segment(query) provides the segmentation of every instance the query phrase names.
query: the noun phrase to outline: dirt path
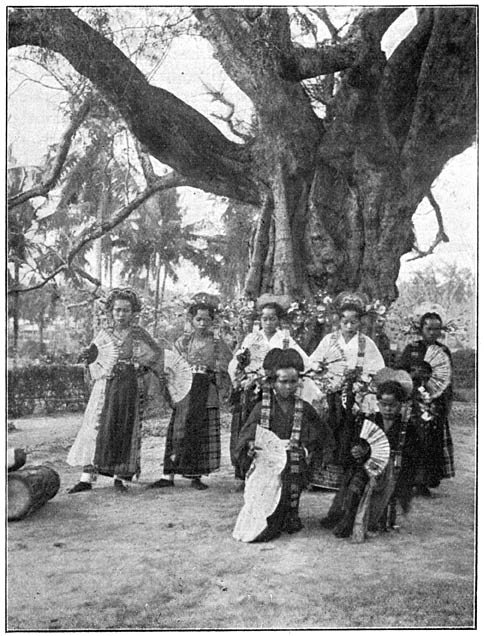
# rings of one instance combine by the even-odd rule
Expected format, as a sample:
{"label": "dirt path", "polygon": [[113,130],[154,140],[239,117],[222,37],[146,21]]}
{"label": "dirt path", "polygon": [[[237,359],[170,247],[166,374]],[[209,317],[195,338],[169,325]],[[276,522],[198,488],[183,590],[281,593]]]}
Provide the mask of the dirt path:
{"label": "dirt path", "polygon": [[267,544],[240,544],[230,536],[244,496],[234,490],[228,455],[228,432],[223,432],[223,468],[206,481],[211,486],[205,493],[192,490],[181,478],[173,489],[158,491],[146,489],[147,484],[161,475],[159,466],[163,451],[160,423],[148,423],[144,440],[142,480],[126,494],[115,494],[109,479],[100,478],[93,492],[70,496],[64,491],[78,479],[78,472],[65,464],[66,455],[81,421],[78,415],[15,420],[18,430],[9,434],[9,445],[29,448],[29,464],[51,463],[61,475],[61,492],[45,506],[25,520],[8,524],[8,626],[10,630],[312,628],[349,627],[469,627],[473,626],[474,579],[474,441],[473,404],[457,404],[454,410],[453,429],[458,471],[456,479],[443,483],[435,500],[417,500],[409,516],[401,518],[401,531],[374,538],[359,546],[336,538],[328,531],[321,530],[317,522],[330,505],[332,494],[319,491],[303,493],[301,509],[304,531]]}

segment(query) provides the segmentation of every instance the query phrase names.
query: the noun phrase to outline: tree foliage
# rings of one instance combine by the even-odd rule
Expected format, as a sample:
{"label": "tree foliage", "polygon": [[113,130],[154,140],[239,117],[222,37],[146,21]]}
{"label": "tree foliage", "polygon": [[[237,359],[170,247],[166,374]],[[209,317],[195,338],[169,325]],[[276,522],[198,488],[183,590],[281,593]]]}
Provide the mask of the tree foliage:
{"label": "tree foliage", "polygon": [[[402,13],[405,7],[363,8],[354,12],[348,24],[336,26],[329,10],[290,11],[279,7],[225,8],[197,7],[192,10],[203,35],[213,46],[214,54],[228,76],[252,101],[256,121],[252,138],[237,143],[225,137],[213,123],[171,93],[149,82],[125,42],[116,39],[106,13],[98,23],[87,21],[69,9],[21,8],[10,11],[9,47],[34,46],[61,55],[117,109],[131,131],[151,155],[175,170],[188,185],[260,207],[245,290],[250,297],[268,291],[307,298],[324,289],[332,293],[348,286],[387,302],[395,298],[400,256],[413,248],[412,216],[422,198],[430,196],[432,184],[448,160],[472,144],[476,125],[475,68],[476,8],[443,6],[416,8],[416,24],[387,59],[381,49],[381,39]],[[294,37],[296,20],[316,42],[310,47],[295,41]]]}

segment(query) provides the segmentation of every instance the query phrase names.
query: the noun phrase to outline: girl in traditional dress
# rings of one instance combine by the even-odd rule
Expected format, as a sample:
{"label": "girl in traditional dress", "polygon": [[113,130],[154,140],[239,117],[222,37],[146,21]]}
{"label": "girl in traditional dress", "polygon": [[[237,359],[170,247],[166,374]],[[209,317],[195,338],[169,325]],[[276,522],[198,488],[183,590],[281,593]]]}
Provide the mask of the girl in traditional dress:
{"label": "girl in traditional dress", "polygon": [[193,331],[176,340],[175,348],[192,367],[192,384],[188,395],[176,404],[167,431],[164,460],[164,473],[168,477],[160,479],[152,484],[152,488],[161,488],[174,485],[174,475],[178,474],[191,480],[191,487],[204,491],[208,486],[200,480],[202,475],[207,475],[219,469],[221,455],[220,438],[219,392],[223,381],[228,385],[227,366],[232,354],[229,348],[223,339],[216,338],[210,329],[214,320],[215,310],[213,306],[205,303],[195,303],[188,310]]}
{"label": "girl in traditional dress", "polygon": [[[341,474],[351,460],[350,452],[350,442],[353,436],[354,422],[353,408],[355,401],[353,387],[356,382],[362,379],[368,380],[379,370],[385,366],[383,358],[375,344],[370,338],[360,332],[361,320],[363,313],[363,307],[355,302],[343,302],[339,310],[339,330],[326,335],[310,357],[311,366],[315,367],[319,365],[324,369],[328,356],[333,355],[334,350],[339,350],[345,363],[346,370],[340,386],[336,390],[327,393],[327,421],[333,432],[336,444],[334,474]],[[316,458],[314,467],[317,471]]]}
{"label": "girl in traditional dress", "polygon": [[146,331],[133,323],[134,317],[142,308],[136,293],[128,289],[113,289],[106,302],[106,310],[112,323],[98,334],[88,350],[81,356],[89,364],[94,383],[81,428],[66,460],[71,466],[84,466],[79,482],[68,491],[72,494],[91,490],[96,474],[113,477],[115,490],[124,491],[128,489],[125,482],[140,474],[141,423],[148,370],[154,369],[161,354],[160,348]]}
{"label": "girl in traditional dress", "polygon": [[[289,334],[287,330],[279,330],[281,318],[285,315],[282,307],[275,302],[266,302],[260,310],[260,320],[261,328],[249,333],[244,339],[240,348],[236,353],[230,363],[228,369],[233,388],[232,395],[232,418],[230,444],[231,460],[235,470],[235,479],[244,480],[240,468],[237,464],[237,457],[235,451],[238,441],[239,432],[260,396],[258,390],[260,379],[264,375],[263,366],[263,360],[269,351],[276,348],[284,349],[291,348],[297,351],[303,360],[303,364],[308,365],[310,359]],[[302,397],[311,403],[322,397],[312,381],[305,378]]]}
{"label": "girl in traditional dress", "polygon": [[402,410],[402,405],[410,396],[399,382],[390,380],[383,383],[377,388],[378,411],[372,418],[375,424],[384,432],[390,446],[390,456],[388,462],[382,471],[374,476],[365,466],[371,456],[370,446],[366,440],[359,437],[364,418],[360,417],[350,451],[351,461],[345,471],[342,484],[334,499],[327,515],[321,521],[322,528],[333,528],[333,534],[339,538],[345,538],[351,535],[358,541],[363,541],[367,531],[384,531],[396,526],[396,501],[398,497],[404,513],[408,511],[412,495],[412,486],[416,467],[419,461],[420,446],[417,431]]}
{"label": "girl in traditional dress", "polygon": [[414,403],[413,416],[418,425],[423,446],[422,464],[416,478],[416,494],[420,496],[431,497],[432,493],[429,489],[438,487],[442,479],[455,477],[453,445],[449,424],[449,418],[452,402],[452,383],[435,399],[427,399],[427,409],[421,409],[422,401],[418,391],[421,386],[424,390],[430,376],[425,367],[429,365],[424,360],[428,348],[432,345],[438,346],[448,358],[451,367],[452,361],[451,354],[448,348],[438,340],[442,332],[442,320],[440,314],[433,312],[427,312],[421,316],[419,323],[419,331],[421,338],[417,341],[406,346],[397,366],[409,372],[413,379],[416,387]]}
{"label": "girl in traditional dress", "polygon": [[[266,517],[265,503],[260,504],[265,507],[244,514],[244,508],[239,517],[233,537],[243,541],[268,541],[277,537],[284,531],[291,534],[302,529],[303,525],[299,516],[299,501],[302,489],[307,485],[308,467],[311,453],[317,448],[321,448],[329,457],[332,453],[333,442],[331,431],[324,426],[314,408],[296,395],[300,382],[300,375],[304,369],[304,363],[298,352],[293,349],[283,349],[274,348],[265,356],[264,365],[269,382],[264,389],[262,399],[254,408],[241,431],[235,451],[238,458],[238,463],[244,475],[248,472],[254,458],[260,450],[256,447],[257,428],[261,427],[270,431],[282,440],[287,440],[287,454],[285,451],[280,480],[274,483],[270,476],[268,481],[260,484],[264,492],[253,492],[255,501],[265,501],[270,483],[275,485],[277,492],[282,479],[279,501],[272,501],[270,514]],[[246,498],[250,495],[246,489]],[[259,532],[260,525],[264,529]]]}

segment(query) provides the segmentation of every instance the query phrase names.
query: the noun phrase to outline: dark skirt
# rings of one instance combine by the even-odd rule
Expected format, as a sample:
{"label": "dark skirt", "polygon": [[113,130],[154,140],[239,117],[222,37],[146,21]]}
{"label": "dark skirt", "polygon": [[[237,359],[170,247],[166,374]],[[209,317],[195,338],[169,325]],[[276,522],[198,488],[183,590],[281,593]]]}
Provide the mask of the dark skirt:
{"label": "dark skirt", "polygon": [[340,487],[345,469],[352,464],[352,457],[349,451],[355,440],[355,419],[352,413],[352,407],[354,403],[354,396],[350,393],[347,398],[346,409],[343,405],[341,391],[327,394],[328,409],[326,416],[327,423],[333,434],[335,447],[332,464],[326,464],[322,450],[316,451],[312,456],[310,471],[311,475],[310,480],[311,485],[331,490],[336,490]]}
{"label": "dark skirt", "polygon": [[433,488],[438,487],[442,479],[455,476],[453,446],[448,419],[450,402],[445,394],[434,400],[434,418],[428,422],[419,419],[417,427],[419,432],[421,447],[421,459],[416,479],[417,483]]}
{"label": "dark skirt", "polygon": [[248,391],[238,390],[233,390],[231,397],[232,411],[230,443],[230,455],[232,466],[234,467],[235,479],[244,480],[244,471],[239,463],[237,448],[238,441],[241,430],[257,401],[257,397],[252,389]]}
{"label": "dark skirt", "polygon": [[208,474],[220,468],[220,425],[219,408],[207,408],[207,401],[211,378],[206,374],[194,374],[189,394],[180,402],[175,407],[168,427],[165,448],[164,463],[164,474],[180,474],[188,477]]}
{"label": "dark skirt", "polygon": [[131,365],[121,365],[116,367],[114,377],[107,381],[105,400],[100,420],[100,425],[97,437],[94,464],[97,472],[103,475],[110,476],[114,475],[128,479],[139,472],[139,446],[138,439],[140,415],[139,408],[140,394],[136,369]]}

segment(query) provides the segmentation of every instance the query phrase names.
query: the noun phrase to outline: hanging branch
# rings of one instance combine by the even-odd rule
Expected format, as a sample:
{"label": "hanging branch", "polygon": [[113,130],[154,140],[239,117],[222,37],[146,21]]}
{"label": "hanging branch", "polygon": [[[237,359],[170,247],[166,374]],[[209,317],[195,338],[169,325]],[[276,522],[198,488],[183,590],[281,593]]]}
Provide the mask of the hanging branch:
{"label": "hanging branch", "polygon": [[438,230],[433,242],[427,250],[420,250],[416,245],[413,250],[418,253],[412,258],[408,262],[420,259],[433,253],[436,246],[443,242],[448,243],[450,240],[444,229],[443,219],[440,207],[430,190],[426,194],[427,199],[434,209],[438,226]]}
{"label": "hanging branch", "polygon": [[79,275],[87,279],[94,284],[99,284],[98,280],[77,267],[73,267],[73,262],[78,253],[90,242],[103,236],[130,216],[132,212],[154,194],[161,191],[180,186],[191,185],[190,181],[174,172],[169,173],[169,174],[159,178],[149,187],[140,194],[130,203],[117,212],[112,218],[101,223],[95,223],[89,228],[83,232],[78,240],[67,256],[57,268],[37,284],[23,288],[13,288],[8,291],[8,295],[18,292],[28,292],[42,287],[62,272],[68,270],[74,271]]}
{"label": "hanging branch", "polygon": [[207,92],[211,97],[213,102],[218,102],[225,106],[229,109],[227,115],[218,114],[212,111],[210,116],[226,123],[231,133],[242,141],[247,142],[253,137],[249,134],[245,134],[239,131],[236,126],[236,120],[234,120],[235,105],[225,96],[221,90],[215,89],[206,83],[202,81],[203,86],[206,88]]}
{"label": "hanging branch", "polygon": [[35,186],[29,190],[20,193],[12,197],[8,201],[8,207],[11,209],[34,197],[41,196],[45,197],[55,185],[59,177],[66,159],[74,136],[91,109],[91,102],[88,98],[84,103],[79,110],[73,117],[60,142],[53,165],[50,171],[39,185]]}

